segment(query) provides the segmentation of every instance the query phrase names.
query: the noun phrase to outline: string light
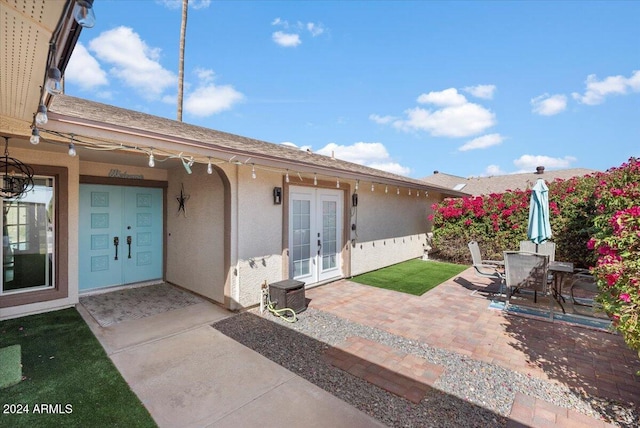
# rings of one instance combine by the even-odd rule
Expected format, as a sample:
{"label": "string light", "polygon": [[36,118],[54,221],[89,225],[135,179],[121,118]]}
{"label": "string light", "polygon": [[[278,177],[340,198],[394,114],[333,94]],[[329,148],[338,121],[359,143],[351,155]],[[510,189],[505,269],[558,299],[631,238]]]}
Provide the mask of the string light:
{"label": "string light", "polygon": [[397,191],[396,194],[399,195],[400,193],[399,187],[397,187]]}
{"label": "string light", "polygon": [[154,156],[153,151],[151,151],[149,157],[148,166],[153,168],[154,166],[155,168],[155,160]]}
{"label": "string light", "polygon": [[75,157],[77,153],[76,152],[75,146],[73,142],[71,142],[68,147],[68,155],[72,157]]}
{"label": "string light", "polygon": [[408,190],[408,195],[411,196],[411,189]]}
{"label": "string light", "polygon": [[47,79],[45,84],[45,88],[48,93],[53,96],[61,94],[63,91],[61,80],[61,71],[57,67],[53,66],[48,69],[47,75]]}
{"label": "string light", "polygon": [[315,172],[314,175],[314,186],[317,186],[317,176]]}
{"label": "string light", "polygon": [[40,140],[40,138],[39,131],[37,127],[35,127],[32,129],[32,133],[30,139],[30,143],[34,145],[35,145],[39,144]]}
{"label": "string light", "polygon": [[256,174],[255,167],[256,166],[252,165],[252,179],[256,179]]}
{"label": "string light", "polygon": [[35,121],[36,125],[44,125],[48,122],[47,109],[45,105],[41,103],[38,107],[37,112],[35,116]]}
{"label": "string light", "polygon": [[357,193],[359,186],[359,180],[356,180],[355,186],[355,190]]}
{"label": "string light", "polygon": [[340,188],[340,182],[338,178],[336,181],[336,188]]}
{"label": "string light", "polygon": [[389,186],[385,185],[385,194],[389,193],[388,192],[388,187]]}
{"label": "string light", "polygon": [[213,170],[211,162],[211,158],[209,157],[208,157],[207,174],[211,175],[213,172]]}
{"label": "string light", "polygon": [[287,169],[285,177],[285,182],[288,183],[290,182],[289,173]]}
{"label": "string light", "polygon": [[420,195],[419,189],[416,194],[417,197],[421,196]]}
{"label": "string light", "polygon": [[375,190],[375,186],[373,182],[371,185],[371,191],[374,192]]}

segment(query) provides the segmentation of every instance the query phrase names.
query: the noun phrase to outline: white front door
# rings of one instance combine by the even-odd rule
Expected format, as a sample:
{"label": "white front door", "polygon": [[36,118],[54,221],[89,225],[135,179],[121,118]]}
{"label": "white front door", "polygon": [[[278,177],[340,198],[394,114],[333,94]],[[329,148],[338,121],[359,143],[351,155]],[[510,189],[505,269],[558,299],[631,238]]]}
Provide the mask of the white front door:
{"label": "white front door", "polygon": [[340,252],[343,244],[342,239],[342,217],[343,213],[342,200],[343,195],[342,191],[329,189],[291,186],[289,193],[289,252],[290,256],[289,273],[291,278],[302,281],[308,285],[334,278],[340,277],[342,273]]}

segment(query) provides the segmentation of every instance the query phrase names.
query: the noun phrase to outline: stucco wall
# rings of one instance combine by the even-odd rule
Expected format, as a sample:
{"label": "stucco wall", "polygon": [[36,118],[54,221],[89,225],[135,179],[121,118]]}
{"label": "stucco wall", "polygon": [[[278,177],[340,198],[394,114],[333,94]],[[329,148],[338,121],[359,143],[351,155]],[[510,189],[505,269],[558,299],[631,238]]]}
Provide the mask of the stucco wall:
{"label": "stucco wall", "polygon": [[410,259],[422,256],[426,245],[426,233],[429,226],[427,218],[429,208],[433,201],[422,194],[418,197],[414,189],[409,197],[407,189],[401,189],[400,195],[396,195],[396,189],[389,188],[389,192],[385,194],[383,186],[378,186],[373,193],[368,188],[359,190],[357,211],[352,211],[350,222],[356,225],[356,231],[351,233],[352,243],[350,247],[351,253],[351,275],[356,275]]}
{"label": "stucco wall", "polygon": [[[194,173],[190,175],[180,166],[168,171],[166,242],[166,277],[168,281],[224,304],[224,284],[225,280],[224,259],[224,191],[221,177],[214,171],[213,175],[206,174],[206,165],[195,165],[192,169]],[[187,214],[178,213],[178,198],[183,183],[184,191],[189,197],[185,204]]]}
{"label": "stucco wall", "polygon": [[273,187],[282,187],[282,174],[257,169],[256,174],[260,176],[253,180],[251,173],[251,168],[246,166],[238,166],[238,226],[240,232],[238,238],[238,259],[237,263],[238,285],[237,303],[243,307],[259,304],[260,294],[260,286],[265,280],[269,283],[282,280],[283,276],[282,267],[282,240],[283,204],[277,205],[273,203]]}
{"label": "stucco wall", "polygon": [[68,235],[60,238],[68,240],[68,297],[66,298],[0,309],[0,319],[12,318],[69,307],[78,303],[78,265],[77,261],[78,247],[78,229],[73,226],[78,224],[79,164],[79,157],[71,157],[64,153],[55,153],[47,151],[45,146],[38,146],[33,150],[18,149],[10,147],[10,156],[18,159],[24,163],[62,167],[66,167],[68,171],[68,189],[57,189],[58,192],[66,192],[68,196]]}
{"label": "stucco wall", "polygon": [[144,180],[167,181],[168,171],[160,168],[155,168],[115,165],[116,164],[94,162],[80,161],[80,175],[87,175],[105,177],[118,177],[117,173],[122,174],[119,176],[134,175],[140,175]]}

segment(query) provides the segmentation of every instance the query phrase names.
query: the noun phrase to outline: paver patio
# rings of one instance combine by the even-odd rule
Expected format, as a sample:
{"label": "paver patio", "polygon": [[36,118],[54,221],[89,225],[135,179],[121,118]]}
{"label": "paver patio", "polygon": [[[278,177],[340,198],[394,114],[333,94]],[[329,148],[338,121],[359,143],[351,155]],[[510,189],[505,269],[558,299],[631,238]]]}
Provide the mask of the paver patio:
{"label": "paver patio", "polygon": [[[344,280],[307,290],[306,297],[310,299],[310,307],[365,325],[439,348],[460,353],[474,359],[494,364],[531,376],[565,385],[575,392],[611,399],[634,406],[640,406],[640,379],[635,373],[640,370],[638,356],[625,345],[621,336],[591,329],[509,315],[488,308],[490,301],[485,293],[471,293],[475,290],[484,290],[491,285],[491,280],[475,276],[471,268],[461,274],[421,296],[415,296],[368,286]],[[601,422],[571,411],[519,393],[513,405],[511,421],[529,426],[585,426],[587,419],[592,426],[604,426]],[[371,344],[361,343],[354,339],[353,343],[346,343],[343,351],[351,348],[358,360],[378,361],[381,350]]]}

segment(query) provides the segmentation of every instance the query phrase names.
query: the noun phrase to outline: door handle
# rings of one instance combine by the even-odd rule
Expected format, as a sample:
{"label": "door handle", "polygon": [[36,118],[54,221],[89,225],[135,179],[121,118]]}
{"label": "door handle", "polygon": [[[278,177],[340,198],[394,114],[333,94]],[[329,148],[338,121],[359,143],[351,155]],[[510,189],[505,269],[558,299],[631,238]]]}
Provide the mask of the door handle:
{"label": "door handle", "polygon": [[132,238],[131,236],[127,236],[126,241],[127,241],[128,249],[128,257],[130,260],[131,256],[131,248]]}
{"label": "door handle", "polygon": [[119,236],[118,238],[117,236],[113,238],[113,242],[115,249],[115,255],[114,260],[118,260],[118,254]]}

